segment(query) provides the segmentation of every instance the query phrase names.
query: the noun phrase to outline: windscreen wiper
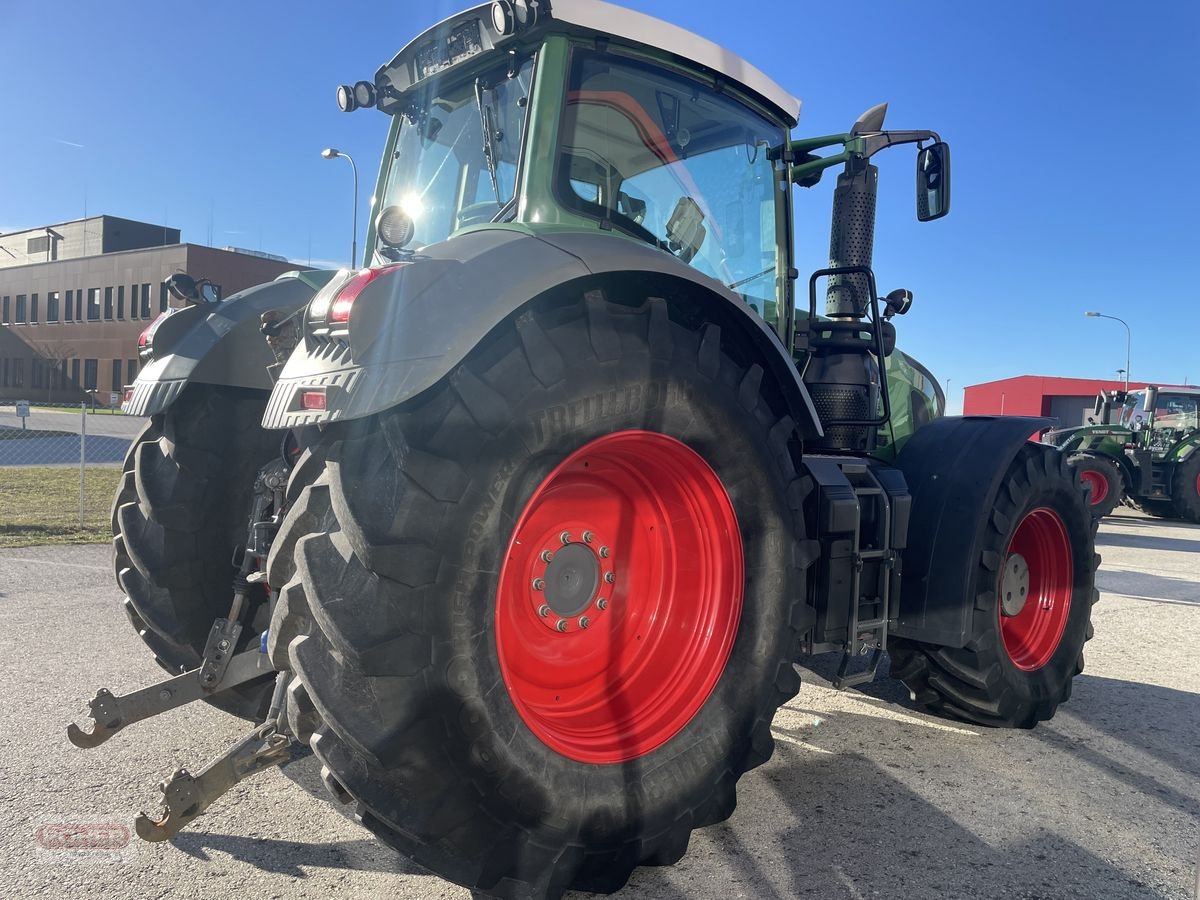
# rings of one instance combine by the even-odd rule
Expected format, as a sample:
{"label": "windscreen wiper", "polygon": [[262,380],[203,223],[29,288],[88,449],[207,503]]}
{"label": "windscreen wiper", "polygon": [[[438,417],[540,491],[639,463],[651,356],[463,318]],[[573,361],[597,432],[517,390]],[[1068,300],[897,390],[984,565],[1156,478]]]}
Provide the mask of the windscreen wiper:
{"label": "windscreen wiper", "polygon": [[475,80],[475,91],[477,103],[480,113],[480,118],[483,141],[483,151],[497,205],[501,203],[497,172],[494,129],[492,123],[492,113],[490,105],[484,103],[484,94],[487,89],[482,78]]}

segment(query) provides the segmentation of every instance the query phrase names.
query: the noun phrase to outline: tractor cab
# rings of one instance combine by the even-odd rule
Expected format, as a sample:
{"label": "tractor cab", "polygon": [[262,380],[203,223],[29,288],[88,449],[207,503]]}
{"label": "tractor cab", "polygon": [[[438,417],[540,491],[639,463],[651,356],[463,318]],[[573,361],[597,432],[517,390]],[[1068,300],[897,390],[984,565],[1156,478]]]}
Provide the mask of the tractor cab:
{"label": "tractor cab", "polygon": [[[369,228],[367,266],[403,261],[426,248],[472,229],[598,230],[650,245],[693,268],[740,297],[791,348],[795,334],[791,232],[791,184],[814,185],[825,168],[846,162],[863,171],[871,154],[897,142],[932,142],[919,156],[918,214],[921,219],[937,218],[948,210],[949,153],[932,132],[882,132],[883,108],[875,108],[848,133],[794,142],[788,136],[798,121],[800,102],[757,69],[712,43],[665,22],[595,0],[484,4],[448,19],[411,42],[370,81],[338,88],[339,104],[346,112],[372,105],[393,118],[373,205],[378,212]],[[854,258],[844,240],[835,249],[834,265],[870,265],[869,247]],[[828,158],[813,153],[827,146],[841,151]]]}
{"label": "tractor cab", "polygon": [[752,67],[683,30],[633,12],[586,0],[578,2],[481,6],[449,19],[412,42],[376,74],[375,80],[339,89],[343,109],[372,104],[392,117],[392,127],[377,190],[368,264],[405,260],[426,247],[475,228],[515,227],[602,231],[653,246],[734,291],[783,338],[788,334],[790,203],[782,151],[799,113],[799,102]]}

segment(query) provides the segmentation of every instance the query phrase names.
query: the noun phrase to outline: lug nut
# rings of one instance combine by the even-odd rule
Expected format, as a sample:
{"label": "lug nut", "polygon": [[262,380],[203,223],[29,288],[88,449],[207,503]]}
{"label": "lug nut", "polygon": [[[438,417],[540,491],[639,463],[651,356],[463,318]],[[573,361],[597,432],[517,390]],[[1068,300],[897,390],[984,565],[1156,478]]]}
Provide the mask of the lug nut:
{"label": "lug nut", "polygon": [[229,640],[221,640],[218,644],[218,648],[221,650],[225,650],[229,648]]}
{"label": "lug nut", "polygon": [[541,556],[542,561],[547,563],[551,562],[553,558],[553,553],[547,549],[542,551]]}
{"label": "lug nut", "polygon": [[545,586],[544,580],[541,578],[535,578],[532,583],[533,590],[538,591],[542,591]]}
{"label": "lug nut", "polygon": [[582,537],[585,543],[592,543],[594,536],[592,532],[588,531],[584,531]]}
{"label": "lug nut", "polygon": [[551,612],[550,606],[544,604],[538,608],[538,612],[539,616],[543,618],[547,618]]}
{"label": "lug nut", "polygon": [[591,625],[590,620],[587,616],[583,616],[578,619],[578,624],[581,629],[586,629]]}
{"label": "lug nut", "polygon": [[615,574],[612,572],[606,572],[604,578],[605,582],[612,585],[615,581]]}
{"label": "lug nut", "polygon": [[571,543],[572,539],[571,534],[567,531],[563,531],[560,535],[560,539],[561,543],[565,545]]}
{"label": "lug nut", "polygon": [[603,598],[598,599],[596,604],[598,609],[603,610],[607,609],[608,605],[608,599]]}
{"label": "lug nut", "polygon": [[559,619],[556,624],[556,629],[560,632],[566,632],[568,627],[568,623],[563,619]]}
{"label": "lug nut", "polygon": [[606,546],[601,546],[599,550],[599,556],[602,558],[608,558],[610,554],[610,549]]}

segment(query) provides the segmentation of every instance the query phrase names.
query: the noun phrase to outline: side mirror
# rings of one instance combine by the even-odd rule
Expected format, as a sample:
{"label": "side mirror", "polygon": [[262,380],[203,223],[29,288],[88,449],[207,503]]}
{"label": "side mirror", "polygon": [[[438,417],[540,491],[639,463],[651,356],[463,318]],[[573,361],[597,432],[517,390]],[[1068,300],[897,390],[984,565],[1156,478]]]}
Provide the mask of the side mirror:
{"label": "side mirror", "polygon": [[199,287],[199,294],[202,301],[210,304],[219,302],[221,298],[220,286],[216,285],[205,279],[200,282]]}
{"label": "side mirror", "polygon": [[192,277],[184,273],[174,273],[166,281],[166,286],[170,294],[179,300],[189,303],[194,303],[200,300],[196,282]]}
{"label": "side mirror", "polygon": [[175,273],[166,279],[166,286],[169,293],[178,299],[191,304],[205,303],[210,304],[220,301],[220,286],[214,284],[206,279],[197,280],[184,273]]}
{"label": "side mirror", "polygon": [[948,214],[950,207],[950,153],[948,144],[940,141],[920,150],[917,159],[917,217],[919,221],[932,221]]}

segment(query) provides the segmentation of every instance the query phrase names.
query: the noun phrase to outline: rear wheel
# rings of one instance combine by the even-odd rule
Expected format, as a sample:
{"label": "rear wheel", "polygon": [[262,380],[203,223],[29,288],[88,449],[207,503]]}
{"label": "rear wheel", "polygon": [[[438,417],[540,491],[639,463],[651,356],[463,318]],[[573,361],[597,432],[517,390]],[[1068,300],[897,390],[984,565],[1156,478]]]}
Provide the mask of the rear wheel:
{"label": "rear wheel", "polygon": [[1200,523],[1200,449],[1194,449],[1190,456],[1176,467],[1173,496],[1174,506],[1181,517],[1195,523]]}
{"label": "rear wheel", "polygon": [[422,865],[473,890],[504,898],[558,897],[566,889],[617,891],[638,864],[671,864],[685,852],[692,829],[725,819],[734,811],[736,779],[772,754],[771,718],[800,685],[792,661],[799,636],[812,620],[803,592],[810,547],[787,497],[799,501],[808,486],[798,475],[789,448],[795,425],[775,411],[775,396],[759,365],[741,366],[722,349],[719,327],[690,328],[672,321],[662,299],[622,307],[593,292],[586,300],[524,316],[505,327],[421,399],[329,435],[327,472],[303,491],[281,532],[270,571],[288,575],[271,628],[271,658],[295,671],[288,712],[326,767],[336,797],[357,800],[364,825]]}
{"label": "rear wheel", "polygon": [[[889,641],[893,675],[903,680],[918,700],[938,712],[983,725],[1027,728],[1052,717],[1058,705],[1069,698],[1073,678],[1083,670],[1083,645],[1092,636],[1091,608],[1098,596],[1093,583],[1098,560],[1093,551],[1095,525],[1072,471],[1055,450],[1031,444],[1021,450],[1005,475],[991,509],[982,512],[986,525],[976,550],[968,596],[973,601],[968,641],[962,649],[899,639]],[[961,523],[964,529],[978,527],[975,520]]]}
{"label": "rear wheel", "polygon": [[[233,555],[245,543],[256,471],[279,452],[280,434],[264,432],[259,424],[267,396],[261,392],[199,384],[190,386],[166,412],[153,417],[129,449],[112,509],[114,565],[128,618],[164,669],[174,674],[198,666],[214,619],[228,614],[232,599]],[[263,679],[222,692],[211,699],[214,705],[245,718],[261,718],[269,702],[271,679]],[[254,586],[239,650],[251,645],[266,626],[269,612],[265,592]]]}
{"label": "rear wheel", "polygon": [[1089,501],[1092,514],[1098,519],[1110,514],[1120,502],[1125,492],[1124,477],[1118,464],[1107,457],[1081,454],[1069,458],[1069,464],[1077,473],[1083,484],[1089,488]]}

